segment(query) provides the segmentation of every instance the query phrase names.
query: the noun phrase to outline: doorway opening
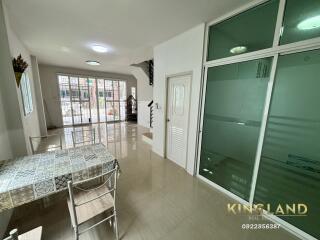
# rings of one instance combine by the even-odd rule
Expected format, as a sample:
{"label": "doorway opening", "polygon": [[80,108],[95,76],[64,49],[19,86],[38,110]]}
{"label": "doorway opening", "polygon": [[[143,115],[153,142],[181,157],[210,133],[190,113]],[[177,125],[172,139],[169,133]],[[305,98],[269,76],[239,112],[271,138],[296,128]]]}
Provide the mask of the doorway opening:
{"label": "doorway opening", "polygon": [[80,125],[103,122],[109,122],[126,121],[126,94],[126,82],[119,80],[102,79],[89,77],[83,77],[64,75],[58,75],[58,79],[60,95],[61,115],[62,113],[63,126]]}

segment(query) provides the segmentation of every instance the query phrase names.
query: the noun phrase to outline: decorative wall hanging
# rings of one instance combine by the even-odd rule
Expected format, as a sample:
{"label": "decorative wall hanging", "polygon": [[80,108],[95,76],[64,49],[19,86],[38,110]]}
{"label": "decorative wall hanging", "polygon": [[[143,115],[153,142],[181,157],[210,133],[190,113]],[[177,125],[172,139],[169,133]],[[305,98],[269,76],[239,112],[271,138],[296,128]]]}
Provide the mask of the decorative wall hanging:
{"label": "decorative wall hanging", "polygon": [[18,87],[20,86],[20,82],[21,82],[22,75],[28,66],[28,63],[24,61],[21,55],[21,53],[18,57],[13,59],[12,61],[13,67],[15,74],[16,82]]}

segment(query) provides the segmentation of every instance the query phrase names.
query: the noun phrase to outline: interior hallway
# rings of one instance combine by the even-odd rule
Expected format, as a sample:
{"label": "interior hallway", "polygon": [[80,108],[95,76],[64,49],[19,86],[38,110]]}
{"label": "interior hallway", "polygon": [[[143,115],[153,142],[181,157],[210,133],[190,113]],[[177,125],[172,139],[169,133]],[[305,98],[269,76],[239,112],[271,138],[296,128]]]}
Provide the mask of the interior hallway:
{"label": "interior hallway", "polygon": [[[121,172],[118,189],[117,202],[119,217],[119,231],[121,239],[138,240],[170,239],[197,240],[228,240],[232,239],[247,240],[278,240],[285,240],[298,239],[283,230],[242,230],[241,225],[248,222],[248,217],[229,215],[227,211],[227,203],[233,203],[234,201],[210,186],[185,172],[186,171],[170,161],[158,156],[151,151],[151,147],[141,140],[141,135],[148,130],[135,124],[121,123],[114,124],[102,124],[93,126],[100,131],[101,140],[116,157],[120,161]],[[39,225],[43,225],[43,240],[69,240],[74,239],[66,202],[65,195],[56,199],[55,204],[45,208],[41,207],[43,203],[39,201],[16,208],[15,216],[24,214],[23,220],[19,221],[13,218],[8,229],[19,226],[19,230],[23,232]],[[115,239],[112,229],[107,223],[101,225],[97,228],[82,235],[79,239]],[[72,128],[53,130],[49,133],[63,133],[64,142],[68,148],[72,146],[71,132]]]}

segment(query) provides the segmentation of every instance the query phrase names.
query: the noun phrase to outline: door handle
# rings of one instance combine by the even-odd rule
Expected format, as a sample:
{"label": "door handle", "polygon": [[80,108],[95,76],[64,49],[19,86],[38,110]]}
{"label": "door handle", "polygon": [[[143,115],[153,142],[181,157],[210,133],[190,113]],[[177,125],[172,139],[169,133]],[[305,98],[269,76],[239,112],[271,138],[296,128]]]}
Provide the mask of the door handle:
{"label": "door handle", "polygon": [[170,122],[170,120],[171,119],[167,118],[167,122]]}

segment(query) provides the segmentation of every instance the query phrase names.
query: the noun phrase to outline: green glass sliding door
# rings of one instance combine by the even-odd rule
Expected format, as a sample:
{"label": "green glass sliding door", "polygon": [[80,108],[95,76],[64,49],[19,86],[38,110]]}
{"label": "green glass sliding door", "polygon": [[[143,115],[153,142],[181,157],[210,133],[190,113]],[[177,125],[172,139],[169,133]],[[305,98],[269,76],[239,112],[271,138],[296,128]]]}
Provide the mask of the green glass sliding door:
{"label": "green glass sliding door", "polygon": [[281,217],[286,221],[292,224],[317,238],[320,238],[320,77],[320,50],[292,54],[279,57],[272,99],[270,108],[268,121],[258,176],[254,201],[260,203],[275,205],[282,204],[303,203],[308,206],[308,212],[306,217]]}
{"label": "green glass sliding door", "polygon": [[251,181],[263,111],[272,62],[272,58],[265,58],[251,61],[209,68],[207,76],[206,96],[203,127],[199,174],[210,180],[242,198],[248,200],[251,187]]}

